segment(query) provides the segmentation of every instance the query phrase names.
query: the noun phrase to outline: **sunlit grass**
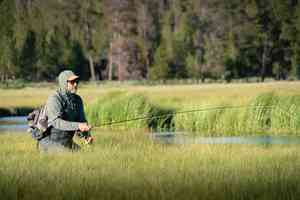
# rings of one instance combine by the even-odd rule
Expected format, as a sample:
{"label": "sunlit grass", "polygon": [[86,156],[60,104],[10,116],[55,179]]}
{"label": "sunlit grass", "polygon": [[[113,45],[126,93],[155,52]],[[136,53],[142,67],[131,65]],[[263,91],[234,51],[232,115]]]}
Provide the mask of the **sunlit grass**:
{"label": "sunlit grass", "polygon": [[222,136],[245,135],[298,135],[300,127],[300,103],[298,95],[289,96],[272,93],[266,93],[254,97],[245,104],[233,104],[234,100],[222,100],[194,105],[183,104],[181,107],[177,107],[176,103],[170,103],[168,107],[160,105],[156,107],[150,99],[138,93],[133,94],[121,92],[117,93],[115,92],[98,99],[99,100],[88,106],[87,112],[88,119],[93,126],[106,126],[110,124],[119,123],[109,127],[119,129],[141,128],[154,130],[183,131],[204,136]]}
{"label": "sunlit grass", "polygon": [[[202,135],[214,135],[212,136],[225,135],[229,136],[236,135],[298,135],[300,124],[299,106],[300,107],[299,95],[289,96],[283,96],[275,95],[275,93],[266,93],[253,98],[246,104],[237,104],[239,105],[232,104],[232,101],[223,102],[221,101],[217,104],[205,104],[201,107],[203,111],[199,112],[188,113],[187,115],[175,115],[175,122],[174,122],[176,130],[192,131]],[[187,106],[183,106],[182,110],[196,109],[193,107]]]}
{"label": "sunlit grass", "polygon": [[[170,108],[165,108],[159,105],[156,105],[143,95],[138,93],[128,93],[119,91],[111,93],[99,98],[93,103],[87,106],[86,112],[88,121],[95,127],[103,126],[112,128],[121,129],[130,129],[134,128],[147,129],[162,129],[168,127],[170,128],[170,123],[172,119],[171,114],[175,111]],[[115,125],[119,125],[116,128]]]}
{"label": "sunlit grass", "polygon": [[93,147],[88,148],[83,147],[82,151],[78,153],[41,154],[36,151],[34,143],[30,136],[9,134],[0,135],[0,178],[0,193],[1,199],[297,199],[300,194],[300,173],[299,169],[300,165],[299,148],[295,146],[275,146],[267,148],[262,146],[246,145],[196,145],[182,146],[172,145],[168,146],[157,144],[150,140],[148,135],[143,132],[117,132],[99,131],[94,133],[97,139]]}
{"label": "sunlit grass", "polygon": [[[196,105],[202,103],[208,102],[232,100],[235,103],[242,103],[247,102],[253,97],[264,93],[275,92],[280,95],[295,95],[299,93],[300,89],[300,82],[273,82],[275,83],[224,84],[211,84],[189,85],[173,85],[165,86],[161,85],[155,86],[137,86],[127,85],[124,83],[110,85],[94,84],[80,84],[78,92],[87,104],[92,103],[98,97],[114,91],[121,91],[142,93],[153,101],[158,102],[164,105],[169,105],[169,103],[177,103],[178,107],[184,104],[191,104]],[[54,84],[46,87],[28,87],[20,89],[0,89],[0,108],[21,107],[35,107],[44,104],[49,94],[55,90],[56,86]]]}

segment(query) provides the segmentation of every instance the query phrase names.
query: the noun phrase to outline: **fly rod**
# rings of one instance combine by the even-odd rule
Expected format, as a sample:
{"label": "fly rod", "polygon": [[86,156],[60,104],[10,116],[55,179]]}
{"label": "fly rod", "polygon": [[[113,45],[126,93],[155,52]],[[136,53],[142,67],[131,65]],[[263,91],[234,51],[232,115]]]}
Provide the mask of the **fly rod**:
{"label": "fly rod", "polygon": [[255,105],[251,106],[247,105],[242,105],[238,106],[220,106],[216,107],[204,108],[188,110],[174,112],[168,113],[152,116],[144,116],[128,119],[121,120],[119,121],[115,121],[103,123],[97,126],[93,127],[93,129],[102,128],[100,127],[107,126],[116,125],[125,123],[133,121],[145,120],[150,119],[154,119],[171,116],[181,114],[191,113],[198,112],[215,111],[219,110],[232,109],[251,108],[257,109],[261,108],[260,109],[266,110],[274,108],[276,106],[263,106]]}

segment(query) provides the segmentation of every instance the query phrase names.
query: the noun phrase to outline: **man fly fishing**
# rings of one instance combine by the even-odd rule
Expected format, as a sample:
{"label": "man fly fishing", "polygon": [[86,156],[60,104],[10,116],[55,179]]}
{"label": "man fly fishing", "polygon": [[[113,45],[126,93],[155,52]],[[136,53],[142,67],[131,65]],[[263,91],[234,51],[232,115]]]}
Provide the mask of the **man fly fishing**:
{"label": "man fly fishing", "polygon": [[46,112],[48,117],[48,121],[49,127],[48,134],[39,141],[39,149],[43,151],[48,151],[67,150],[78,151],[81,147],[73,141],[75,133],[86,140],[84,141],[89,144],[93,142],[93,138],[90,133],[91,128],[88,124],[85,116],[83,104],[82,100],[80,96],[76,94],[77,92],[78,82],[79,76],[75,75],[71,70],[67,70],[60,73],[58,77],[59,87],[54,94],[50,95],[47,101],[46,106]]}

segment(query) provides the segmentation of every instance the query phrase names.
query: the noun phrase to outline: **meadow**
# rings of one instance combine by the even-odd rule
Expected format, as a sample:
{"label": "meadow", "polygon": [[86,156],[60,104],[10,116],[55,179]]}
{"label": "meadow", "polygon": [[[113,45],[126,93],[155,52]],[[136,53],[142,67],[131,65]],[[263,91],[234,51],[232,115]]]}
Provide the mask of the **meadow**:
{"label": "meadow", "polygon": [[[252,98],[262,94],[273,92],[282,96],[298,95],[300,90],[300,82],[271,82],[269,83],[252,83],[230,84],[177,85],[155,85],[151,86],[137,85],[132,85],[124,83],[109,83],[103,84],[99,83],[95,84],[85,83],[80,83],[78,92],[80,96],[82,96],[85,103],[88,104],[92,103],[100,97],[104,96],[108,93],[118,91],[137,93],[143,94],[152,101],[167,106],[171,104],[182,105],[192,105],[196,106],[206,102],[211,102],[211,103],[229,100],[235,103],[243,103],[248,101]],[[11,109],[19,107],[35,107],[44,104],[49,94],[56,89],[56,84],[50,83],[45,83],[43,84],[34,84],[27,87],[13,89],[13,88],[6,89],[0,88],[0,108],[11,108]]]}
{"label": "meadow", "polygon": [[[83,150],[78,153],[65,152],[55,153],[41,153],[37,152],[35,143],[28,134],[16,134],[12,133],[0,134],[0,199],[298,199],[300,194],[299,147],[295,145],[260,146],[256,145],[168,145],[157,143],[149,138],[149,126],[153,124],[157,128],[167,120],[162,121],[139,120],[115,126],[95,128],[92,134],[97,138],[93,146],[84,146],[77,137],[76,142],[81,144]],[[172,128],[176,130],[187,130],[190,134],[219,135],[239,135],[264,134],[297,135],[298,92],[300,88],[300,82],[283,82],[279,83],[251,84],[219,84],[168,86],[95,85],[83,84],[78,92],[84,99],[88,117],[93,125],[133,118],[146,114],[166,114],[190,109],[223,106],[247,106],[240,109],[217,110],[176,115],[172,120],[172,127],[162,126],[162,128]],[[0,91],[0,108],[33,107],[43,104],[49,93],[56,87],[50,86],[42,88],[9,89]],[[275,109],[251,109],[248,105],[260,107],[275,105]],[[206,126],[195,125],[196,121],[205,121]],[[188,121],[195,121],[187,126]]]}
{"label": "meadow", "polygon": [[186,145],[181,146],[173,145],[168,146],[157,144],[149,140],[148,136],[139,132],[111,132],[104,131],[95,133],[97,140],[93,147],[84,147],[80,153],[56,153],[48,154],[38,153],[32,140],[29,136],[1,135],[0,158],[1,162],[0,169],[0,191],[1,199],[171,199],[298,199],[300,194],[299,147],[295,146],[275,146],[267,148],[262,146],[246,145]]}

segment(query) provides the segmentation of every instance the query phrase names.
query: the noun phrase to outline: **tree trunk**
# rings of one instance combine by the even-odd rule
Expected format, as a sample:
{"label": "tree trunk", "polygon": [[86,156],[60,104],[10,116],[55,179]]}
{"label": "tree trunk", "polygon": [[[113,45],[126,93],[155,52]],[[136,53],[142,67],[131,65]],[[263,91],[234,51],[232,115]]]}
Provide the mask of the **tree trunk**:
{"label": "tree trunk", "polygon": [[93,59],[91,55],[88,55],[89,63],[90,70],[91,76],[91,81],[96,81],[96,78],[94,64]]}
{"label": "tree trunk", "polygon": [[108,72],[108,80],[111,81],[112,79],[112,74],[113,68],[112,70],[113,66],[112,59],[113,55],[112,57],[112,52],[113,48],[112,47],[112,40],[110,43],[110,50],[109,57]]}
{"label": "tree trunk", "polygon": [[264,82],[265,78],[266,67],[268,56],[268,51],[269,47],[268,49],[269,43],[267,39],[264,43],[262,58],[262,62],[261,77],[261,82]]}

